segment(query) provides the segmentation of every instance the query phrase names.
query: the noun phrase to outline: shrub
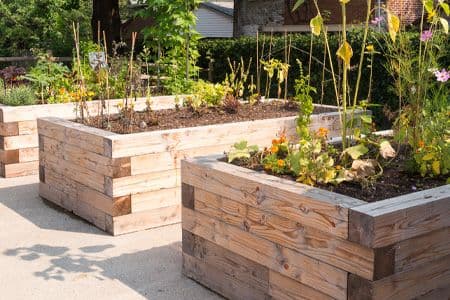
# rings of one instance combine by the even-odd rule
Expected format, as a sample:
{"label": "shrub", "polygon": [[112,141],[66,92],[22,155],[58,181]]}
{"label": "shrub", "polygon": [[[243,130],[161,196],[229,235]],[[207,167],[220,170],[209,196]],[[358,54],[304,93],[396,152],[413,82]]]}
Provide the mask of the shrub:
{"label": "shrub", "polygon": [[0,93],[0,103],[7,105],[12,106],[31,105],[36,104],[36,96],[33,89],[30,87],[24,85],[12,88]]}

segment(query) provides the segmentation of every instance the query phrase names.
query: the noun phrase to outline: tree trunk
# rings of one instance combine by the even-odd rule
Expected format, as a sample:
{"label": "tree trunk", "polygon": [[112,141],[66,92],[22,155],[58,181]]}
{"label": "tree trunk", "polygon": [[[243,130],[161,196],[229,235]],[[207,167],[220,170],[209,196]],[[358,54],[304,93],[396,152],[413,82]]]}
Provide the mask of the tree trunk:
{"label": "tree trunk", "polygon": [[[105,31],[107,43],[108,51],[111,55],[112,49],[113,41],[117,42],[121,41],[121,22],[119,10],[119,0],[93,0],[93,13],[91,21],[93,37],[93,40],[96,42],[103,39],[103,31]],[[100,32],[99,29],[99,23],[100,25]],[[99,31],[100,33],[100,39],[99,36]]]}

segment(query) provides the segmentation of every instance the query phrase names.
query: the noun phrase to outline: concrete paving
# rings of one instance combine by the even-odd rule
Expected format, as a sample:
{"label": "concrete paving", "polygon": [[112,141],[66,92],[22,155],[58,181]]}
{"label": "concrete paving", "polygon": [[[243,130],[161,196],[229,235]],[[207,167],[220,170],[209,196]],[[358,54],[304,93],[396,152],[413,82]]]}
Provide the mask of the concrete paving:
{"label": "concrete paving", "polygon": [[43,201],[38,195],[38,179],[34,176],[15,179],[0,179],[0,299],[59,299],[199,299],[221,299],[219,296],[181,275],[181,229],[179,224],[116,237],[109,236],[90,224]]}

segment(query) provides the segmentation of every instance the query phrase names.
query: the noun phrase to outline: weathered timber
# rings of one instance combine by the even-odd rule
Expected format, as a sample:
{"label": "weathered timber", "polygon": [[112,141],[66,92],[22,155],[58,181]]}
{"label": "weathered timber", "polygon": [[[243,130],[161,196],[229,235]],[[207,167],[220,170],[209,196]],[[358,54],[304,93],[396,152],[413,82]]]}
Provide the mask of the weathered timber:
{"label": "weathered timber", "polygon": [[[116,235],[180,222],[182,199],[185,193],[185,189],[180,190],[181,182],[180,161],[185,158],[214,153],[222,153],[227,150],[237,141],[245,139],[253,144],[264,145],[283,130],[290,134],[295,134],[295,117],[262,120],[137,133],[133,134],[119,134],[87,126],[61,118],[47,117],[38,119],[40,179],[43,184],[43,198],[47,197],[49,191],[56,190],[55,196],[48,199],[96,224],[102,229]],[[323,214],[321,222],[333,227],[334,220],[329,221],[328,214],[346,215],[346,205],[335,207],[332,200],[327,202],[316,215]],[[335,125],[340,115],[336,112],[313,116],[314,122],[324,121]],[[338,221],[340,231],[348,226],[339,220],[346,218],[341,217]],[[93,208],[93,216],[87,217],[89,206]]]}
{"label": "weathered timber", "polygon": [[[10,107],[11,106],[0,105],[0,163],[2,164],[0,170],[0,176],[7,177],[14,177],[37,174],[38,170],[36,162],[39,160],[38,155],[37,118],[57,116],[61,118],[70,119],[76,118],[75,104],[71,103],[65,104],[53,104]],[[151,103],[153,109],[173,108],[175,104],[175,96],[163,96],[161,97],[153,97]],[[101,107],[101,101],[91,101],[86,104],[90,115],[97,115]],[[83,136],[78,136],[68,131],[64,136],[66,141],[76,143],[86,144]],[[114,113],[118,111],[117,105],[123,100],[118,99],[114,100],[106,100],[109,112]],[[139,98],[134,103],[137,110],[145,109],[147,104],[147,98]],[[56,133],[53,135],[49,132],[47,136],[56,140],[61,136]]]}
{"label": "weathered timber", "polygon": [[[263,295],[277,299],[424,299],[447,299],[450,295],[450,184],[425,191],[372,203],[350,198],[225,163],[215,156],[183,160],[181,164],[183,209],[182,214],[182,227],[184,231],[183,248],[184,256],[191,258],[195,251],[200,252],[194,263],[184,264],[185,274],[230,299],[244,299],[247,292],[226,291],[223,287],[233,285],[236,279],[221,275],[208,277],[209,272],[219,274],[202,256],[209,256],[202,252],[215,246],[223,250],[213,252],[215,261],[225,260],[229,256],[242,257],[269,269],[269,292]],[[239,263],[236,259],[233,265],[236,269],[246,269],[235,265]],[[323,219],[330,221],[324,224]]]}

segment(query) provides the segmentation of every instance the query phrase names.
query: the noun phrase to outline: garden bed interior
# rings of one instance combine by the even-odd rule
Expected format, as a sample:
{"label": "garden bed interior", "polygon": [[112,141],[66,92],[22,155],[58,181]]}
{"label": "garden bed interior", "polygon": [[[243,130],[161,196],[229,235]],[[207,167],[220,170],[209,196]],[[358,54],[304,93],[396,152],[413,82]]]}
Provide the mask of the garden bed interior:
{"label": "garden bed interior", "polygon": [[[296,133],[296,116],[279,118],[175,129],[144,132],[131,134],[119,134],[56,118],[43,118],[38,120],[40,159],[40,196],[66,209],[73,212],[104,230],[114,235],[181,222],[180,167],[180,160],[185,158],[220,153],[228,150],[236,142],[246,140],[251,144],[264,145],[284,129],[288,137]],[[312,116],[312,129],[327,127],[331,138],[340,134],[339,112],[331,112]]]}
{"label": "garden bed interior", "polygon": [[[17,177],[38,174],[39,166],[39,155],[37,125],[37,118],[57,116],[66,119],[74,119],[76,116],[74,103],[67,103],[63,104],[51,104],[24,106],[10,106],[0,105],[0,176],[5,177]],[[173,108],[175,105],[175,96],[159,96],[151,98],[153,109],[162,109]],[[88,101],[87,106],[90,115],[96,115],[100,109],[101,101]],[[107,100],[106,102],[111,112],[117,112],[117,105],[124,100]],[[145,109],[147,98],[138,98],[135,102],[136,109]]]}
{"label": "garden bed interior", "polygon": [[183,160],[181,168],[182,184],[183,274],[230,299],[359,299],[447,299],[450,295],[450,184],[440,187],[371,203],[233,165],[219,160],[217,156]]}

